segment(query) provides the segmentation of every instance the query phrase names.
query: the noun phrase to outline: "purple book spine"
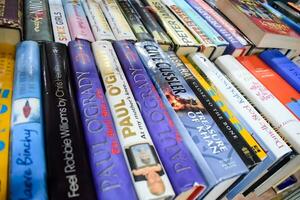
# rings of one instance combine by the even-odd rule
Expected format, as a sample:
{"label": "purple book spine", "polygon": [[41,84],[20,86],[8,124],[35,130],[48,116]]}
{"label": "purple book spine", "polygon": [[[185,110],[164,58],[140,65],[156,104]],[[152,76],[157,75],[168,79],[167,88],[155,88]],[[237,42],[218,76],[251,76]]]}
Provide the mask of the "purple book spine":
{"label": "purple book spine", "polygon": [[76,95],[84,131],[87,147],[89,154],[89,158],[98,199],[137,199],[137,198],[122,151],[113,122],[113,120],[101,84],[89,42],[82,40],[77,40],[69,42],[69,51],[71,59],[73,75],[76,89]]}
{"label": "purple book spine", "polygon": [[190,197],[200,195],[206,188],[206,184],[202,174],[189,151],[184,144],[164,105],[157,92],[141,61],[133,44],[126,41],[115,41],[113,44],[129,84],[133,92],[136,101],[138,102],[140,110],[152,139],[158,152],[176,194],[178,195],[189,190],[194,189]]}

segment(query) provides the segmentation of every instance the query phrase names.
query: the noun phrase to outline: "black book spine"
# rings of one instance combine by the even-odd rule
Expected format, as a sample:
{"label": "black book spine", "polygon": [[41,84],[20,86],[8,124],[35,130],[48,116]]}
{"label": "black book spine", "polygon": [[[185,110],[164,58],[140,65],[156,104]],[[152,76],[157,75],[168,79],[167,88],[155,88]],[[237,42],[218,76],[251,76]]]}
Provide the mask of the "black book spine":
{"label": "black book spine", "polygon": [[96,199],[90,168],[87,158],[87,154],[79,116],[76,107],[74,94],[72,86],[67,52],[67,48],[64,44],[49,42],[41,45],[41,53],[43,70],[43,84],[44,112],[46,143],[47,164],[48,174],[48,189],[49,199],[61,200],[72,199],[76,199],[91,200]]}

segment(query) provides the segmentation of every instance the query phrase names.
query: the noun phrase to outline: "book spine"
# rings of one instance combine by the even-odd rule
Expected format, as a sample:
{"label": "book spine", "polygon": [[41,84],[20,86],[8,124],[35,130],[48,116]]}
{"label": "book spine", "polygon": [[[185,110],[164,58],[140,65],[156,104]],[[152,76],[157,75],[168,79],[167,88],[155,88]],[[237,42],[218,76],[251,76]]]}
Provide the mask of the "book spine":
{"label": "book spine", "polygon": [[24,22],[25,20],[24,27],[25,28],[24,35],[24,39],[26,40],[43,41],[53,41],[53,36],[49,12],[48,2],[45,0],[25,0],[24,3],[24,17],[25,15]]}
{"label": "book spine", "polygon": [[63,43],[67,45],[70,40],[71,42],[71,39],[67,23],[63,7],[61,1],[57,0],[49,0],[50,15],[51,17],[53,31],[54,37],[55,42],[58,42]]}
{"label": "book spine", "polygon": [[67,48],[64,44],[58,43],[51,42],[45,43],[41,46],[42,57],[43,77],[44,110],[46,141],[47,164],[48,174],[48,193],[50,198],[59,200],[72,199],[95,199],[96,197],[89,164],[88,161],[80,119],[77,112],[75,101],[74,92],[71,83],[71,77],[68,60],[67,52]]}
{"label": "book spine", "polygon": [[[176,55],[172,52],[168,52],[169,57],[176,66],[185,80],[206,109],[214,120],[217,125],[239,155],[245,164],[248,168],[252,168],[256,165],[263,159],[266,157],[265,152],[261,149],[260,145],[257,144],[252,137],[239,122],[239,121],[231,116],[233,115],[225,105],[222,105],[222,108],[218,107],[216,103],[219,105],[224,104],[224,103],[220,101],[215,103],[213,99],[209,95],[193,75]],[[260,154],[262,158],[258,157]]]}
{"label": "book spine", "polygon": [[1,170],[0,177],[0,199],[7,199],[8,184],[9,164],[10,137],[11,121],[12,96],[13,84],[14,69],[15,57],[15,46],[8,44],[0,44],[0,53],[1,57],[0,62],[0,119],[1,117],[0,124],[1,129],[0,132],[0,172]]}
{"label": "book spine", "polygon": [[97,41],[102,40],[107,40],[111,41],[116,39],[115,38],[109,25],[98,3],[97,4],[95,0],[81,0],[83,7],[86,14],[92,30],[95,38]]}
{"label": "book spine", "polygon": [[202,8],[200,4],[198,4],[196,0],[185,0],[207,21],[215,30],[217,30],[221,36],[225,38],[225,39],[229,44],[229,45],[225,51],[226,54],[234,54],[235,51],[239,49],[242,50],[237,56],[242,55],[245,50],[246,50],[244,45],[243,45],[233,36],[231,32],[228,31],[216,20],[207,12]]}
{"label": "book spine", "polygon": [[129,25],[123,15],[116,1],[117,0],[102,0],[104,1],[99,1],[97,2],[100,6],[113,32],[116,39],[117,40],[128,40],[135,41],[137,40]]}
{"label": "book spine", "polygon": [[[146,1],[155,14],[159,21],[171,38],[175,44],[176,48],[176,52],[179,54],[187,54],[192,52],[196,52],[200,46],[200,45],[194,38],[191,34],[177,19],[171,12],[163,3],[161,0],[146,0]],[[181,47],[185,48],[185,50],[180,50]],[[189,49],[185,47],[190,47]]]}
{"label": "book spine", "polygon": [[[81,40],[71,41],[69,45],[69,50],[71,59],[73,75],[76,89],[76,95],[84,131],[87,147],[89,154],[89,159],[97,195],[98,199],[118,199],[122,198],[131,199],[137,199],[133,185],[127,167],[117,135],[109,108],[98,75],[98,73],[90,46],[89,41]],[[104,172],[109,171],[109,173]]]}
{"label": "book spine", "polygon": [[131,0],[130,3],[134,8],[135,10],[139,15],[139,16],[145,27],[152,36],[157,43],[165,50],[169,50],[173,49],[173,44],[169,37],[162,28],[159,24],[154,18],[149,9],[147,9],[141,1],[142,0]]}
{"label": "book spine", "polygon": [[274,97],[272,93],[268,90],[249,72],[240,64],[237,60],[230,56],[223,56],[218,58],[216,62],[220,69],[226,73],[226,74],[238,87],[253,103],[255,103],[256,107],[268,120],[279,133],[290,143],[297,152],[299,152],[300,148],[299,140],[295,139],[300,135],[300,124],[299,120],[282,105],[279,100]]}
{"label": "book spine", "polygon": [[87,19],[82,6],[80,0],[62,0],[67,21],[70,33],[72,40],[79,39],[83,39],[87,40],[91,42],[95,41]]}
{"label": "book spine", "polygon": [[116,127],[117,132],[119,137],[134,184],[137,194],[140,199],[152,199],[173,198],[175,194],[159,158],[142,117],[140,113],[124,74],[118,61],[118,59],[110,42],[104,41],[96,41],[92,46],[98,68],[100,71],[104,84],[108,101]]}
{"label": "book spine", "polygon": [[269,50],[259,54],[259,57],[282,77],[295,89],[300,93],[300,68],[294,63],[282,54],[276,50]]}
{"label": "book spine", "polygon": [[175,192],[178,197],[185,192],[189,192],[190,193],[189,197],[198,197],[206,188],[206,184],[202,174],[192,156],[184,144],[180,135],[161,100],[138,55],[133,44],[123,41],[121,42],[115,42],[114,45],[116,52],[119,58],[124,72],[136,100],[140,106],[141,113],[147,126],[149,132],[158,152]]}
{"label": "book spine", "polygon": [[17,48],[15,69],[14,76],[14,82],[12,102],[11,131],[11,146],[10,169],[10,199],[47,199],[46,178],[46,164],[44,148],[44,138],[41,96],[41,73],[40,58],[38,43],[31,41],[26,41],[19,44]]}
{"label": "book spine", "polygon": [[[158,46],[156,43],[150,42],[140,42],[136,44],[137,50],[148,72],[157,89],[163,91],[164,95],[168,100],[168,105],[171,105],[175,111],[179,119],[186,131],[180,132],[183,139],[201,170],[203,171],[208,184],[208,191],[213,188],[216,184],[220,183],[225,180],[236,175],[241,175],[248,170],[240,158],[224,136],[203,106],[196,97],[176,68],[169,59]],[[226,163],[229,158],[233,162]],[[212,134],[215,139],[212,140]],[[218,142],[219,146],[215,146]]]}
{"label": "book spine", "polygon": [[118,3],[120,7],[123,12],[124,16],[127,20],[129,24],[136,36],[138,41],[153,41],[153,39],[151,35],[149,34],[147,30],[144,26],[136,12],[130,3],[126,0],[117,0]]}

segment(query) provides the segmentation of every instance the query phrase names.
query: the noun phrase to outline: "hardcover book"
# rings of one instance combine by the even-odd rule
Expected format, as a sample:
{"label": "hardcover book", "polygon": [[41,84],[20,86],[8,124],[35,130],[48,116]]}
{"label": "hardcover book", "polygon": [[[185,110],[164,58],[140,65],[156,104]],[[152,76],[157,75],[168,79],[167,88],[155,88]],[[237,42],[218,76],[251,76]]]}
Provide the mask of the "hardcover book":
{"label": "hardcover book", "polygon": [[35,199],[48,200],[46,183],[47,182],[45,148],[44,141],[43,120],[41,96],[41,71],[39,47],[37,42],[31,41],[26,41],[18,44],[16,55],[16,59],[14,75],[14,82],[12,102],[11,129],[10,166],[10,176],[9,183],[10,199]]}
{"label": "hardcover book", "polygon": [[204,52],[203,53],[210,56],[207,56],[211,59],[214,59],[219,56],[223,55],[224,52],[228,45],[228,42],[215,30],[189,5],[186,1],[176,0],[172,0],[176,5],[179,8],[183,11],[185,15],[186,15],[202,30],[204,34],[206,34],[215,46],[213,50],[210,55],[208,53]]}
{"label": "hardcover book", "polygon": [[218,127],[202,104],[191,90],[178,70],[172,62],[156,43],[150,42],[141,42],[136,44],[137,50],[156,88],[160,92],[160,96],[167,99],[166,106],[171,106],[175,110],[177,117],[181,120],[174,120],[179,130],[184,142],[189,149],[198,165],[204,174],[208,184],[207,192],[199,198],[203,198],[206,194],[205,199],[215,199],[241,176],[248,171],[246,166]]}
{"label": "hardcover book", "polygon": [[201,172],[188,149],[183,142],[180,134],[177,129],[152,82],[146,70],[135,49],[134,44],[124,41],[114,43],[115,50],[118,56],[125,74],[134,96],[138,104],[146,125],[167,173],[176,195],[176,199],[195,199],[201,195],[206,189],[206,183]]}
{"label": "hardcover book", "polygon": [[97,1],[97,2],[100,6],[113,32],[116,39],[117,40],[127,40],[136,41],[136,38],[129,25],[123,15],[116,1],[117,0],[100,0],[102,1]]}
{"label": "hardcover book", "polygon": [[259,1],[253,0],[223,0],[221,1],[217,1],[217,7],[239,28],[257,47],[274,48],[279,48],[284,47],[288,49],[299,49],[300,37],[296,32],[282,22],[273,14],[264,8]]}
{"label": "hardcover book", "polygon": [[8,189],[9,167],[9,163],[10,137],[10,133],[11,123],[10,123],[12,103],[13,76],[14,76],[15,52],[15,46],[10,44],[6,44],[0,43],[0,128],[1,126],[0,133],[0,161],[1,159],[0,166],[0,199],[7,199],[8,195],[7,194]]}
{"label": "hardcover book", "polygon": [[80,0],[62,0],[66,17],[72,40],[78,39],[82,39],[87,40],[91,42],[95,41],[87,19],[82,6]]}
{"label": "hardcover book", "polygon": [[86,148],[82,131],[81,122],[77,112],[74,93],[71,80],[71,76],[67,52],[67,47],[61,43],[48,42],[41,45],[43,76],[43,83],[44,115],[45,125],[47,162],[48,184],[48,191],[49,199],[63,200],[70,199],[96,199],[95,189],[93,182],[87,155]]}
{"label": "hardcover book", "polygon": [[225,28],[223,24],[216,20],[211,14],[207,12],[205,8],[203,8],[201,4],[198,2],[202,2],[201,1],[195,0],[186,0],[197,12],[200,16],[201,16],[218,32],[229,44],[224,53],[227,54],[229,54],[235,56],[235,57],[243,55],[246,51],[246,47],[242,44],[239,41],[232,33]]}
{"label": "hardcover book", "polygon": [[[289,84],[267,65],[261,60],[256,56],[247,56],[243,57],[240,57],[236,59],[250,72],[257,78],[257,80],[261,82],[275,97],[283,104],[300,120],[300,93],[298,92],[292,87]],[[280,86],[280,88],[277,87]]]}
{"label": "hardcover book", "polygon": [[151,13],[149,9],[147,9],[143,3],[142,4],[141,0],[129,0],[130,3],[134,8],[139,15],[139,16],[145,27],[152,36],[153,38],[165,51],[173,49],[173,44],[170,38],[169,37],[162,28]]}
{"label": "hardcover book", "polygon": [[98,41],[91,44],[93,49],[97,65],[102,77],[106,91],[106,95],[112,114],[118,135],[136,191],[139,199],[172,199],[175,195],[167,175],[155,148],[134,98],[113,48],[112,43],[105,41]]}
{"label": "hardcover book", "polygon": [[46,0],[25,0],[24,3],[24,38],[25,40],[44,41],[53,41],[53,36],[50,17],[48,1]]}
{"label": "hardcover book", "polygon": [[283,55],[283,54],[276,50],[269,50],[259,54],[260,58],[274,70],[283,78],[295,89],[300,93],[300,67],[298,66],[289,59]]}
{"label": "hardcover book", "polygon": [[[292,151],[288,146],[272,127],[263,118],[255,109],[236,88],[222,73],[221,71],[217,69],[215,65],[210,62],[204,55],[199,54],[195,54],[188,57],[194,65],[187,65],[188,68],[204,88],[208,91],[210,96],[216,101],[218,105],[222,105],[226,104],[234,113],[245,127],[249,130],[254,138],[263,148],[267,153],[267,157],[238,182],[239,183],[232,188],[227,195],[230,200],[239,193],[244,191],[269,170],[273,166],[281,161],[287,155]],[[224,100],[222,104],[219,99]]]}
{"label": "hardcover book", "polygon": [[127,20],[138,41],[154,41],[152,37],[144,26],[137,13],[129,2],[128,0],[117,0],[118,4],[120,7],[124,15],[124,16]]}
{"label": "hardcover book", "polygon": [[51,16],[52,26],[54,37],[55,42],[59,42],[68,45],[69,41],[71,41],[71,39],[67,23],[63,6],[61,0],[49,0],[50,16]]}
{"label": "hardcover book", "polygon": [[12,45],[16,45],[22,38],[23,16],[23,1],[21,0],[12,0],[8,1],[1,1],[0,4],[0,35],[1,35],[0,39],[0,43],[7,43]]}
{"label": "hardcover book", "polygon": [[190,53],[195,52],[199,49],[200,45],[195,39],[192,35],[178,20],[171,12],[163,3],[161,0],[144,0],[147,4],[148,7],[149,5],[149,9],[152,9],[157,19],[169,35],[173,41],[175,46],[175,50],[178,55],[185,55]]}
{"label": "hardcover book", "polygon": [[69,51],[71,59],[72,68],[76,91],[77,103],[79,106],[79,110],[83,127],[88,154],[94,182],[98,199],[137,199],[137,198],[125,160],[122,151],[113,122],[109,107],[99,78],[98,73],[89,42],[84,40],[77,40],[69,43]]}
{"label": "hardcover book", "polygon": [[99,5],[95,0],[81,0],[83,7],[86,14],[91,28],[95,38],[97,41],[102,40],[107,40],[111,41],[116,39],[115,38],[111,29]]}

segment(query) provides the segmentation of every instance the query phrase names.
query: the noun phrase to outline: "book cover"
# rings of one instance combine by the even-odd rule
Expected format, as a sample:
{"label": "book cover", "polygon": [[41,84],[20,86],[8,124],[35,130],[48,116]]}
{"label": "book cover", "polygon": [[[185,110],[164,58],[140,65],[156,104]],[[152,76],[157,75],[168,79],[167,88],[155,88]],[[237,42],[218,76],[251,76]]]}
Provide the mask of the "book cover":
{"label": "book cover", "polygon": [[65,200],[66,199],[95,199],[96,196],[86,150],[80,119],[77,110],[74,93],[71,80],[71,76],[66,45],[60,43],[49,42],[41,44],[41,52],[43,76],[43,100],[46,141],[47,168],[48,180],[48,191],[49,199]]}
{"label": "book cover", "polygon": [[159,47],[156,43],[150,42],[141,42],[136,44],[137,50],[157,90],[161,92],[160,96],[165,96],[168,100],[167,106],[172,106],[180,120],[175,123],[182,130],[186,130],[180,132],[184,142],[189,149],[198,165],[204,174],[208,184],[207,192],[199,198],[205,197],[207,199],[215,199],[241,175],[249,171],[241,159],[201,103],[197,98],[166,54]]}
{"label": "book cover", "polygon": [[236,57],[242,55],[246,50],[245,46],[239,42],[234,35],[223,26],[223,24],[216,20],[211,14],[207,12],[205,8],[203,8],[199,1],[195,0],[186,0],[195,10],[198,14],[204,18],[217,32],[226,40],[229,44],[224,53],[232,55]]}
{"label": "book cover", "polygon": [[134,185],[139,199],[172,199],[175,195],[170,182],[152,141],[142,117],[126,79],[112,45],[110,42],[104,41],[98,41],[91,44],[92,46],[98,69],[99,69],[103,80],[107,98],[112,114],[118,135]]}
{"label": "book cover", "polygon": [[134,8],[139,15],[139,16],[145,27],[152,36],[155,41],[165,50],[169,50],[173,49],[173,44],[171,40],[156,20],[149,9],[146,7],[145,6],[141,0],[129,0],[130,3]]}
{"label": "book cover", "polygon": [[95,0],[81,0],[83,7],[86,14],[91,28],[95,38],[97,41],[100,40],[107,40],[111,41],[116,39],[115,38],[111,29],[99,5]]}
{"label": "book cover", "polygon": [[199,49],[200,45],[195,39],[189,31],[185,28],[172,13],[163,3],[161,0],[145,0],[145,1],[149,7],[153,12],[163,28],[164,28],[169,35],[173,41],[175,45],[175,50],[178,55],[185,55],[190,53],[195,52]]}
{"label": "book cover", "polygon": [[116,52],[118,56],[124,72],[140,110],[151,137],[154,143],[174,190],[177,197],[175,198],[184,199],[194,199],[201,195],[206,190],[206,183],[203,175],[193,158],[191,154],[183,142],[180,134],[177,129],[152,82],[133,44],[125,41],[120,41],[113,44]]}
{"label": "book cover", "polygon": [[[266,156],[265,152],[260,146],[253,138],[252,136],[244,127],[223,102],[219,98],[218,101],[212,99],[193,74],[189,70],[186,66],[172,51],[167,52],[168,56],[171,60],[176,66],[179,71],[194,93],[203,105],[227,139],[231,144],[235,150],[239,155],[247,167],[251,169],[263,160]],[[188,62],[184,56],[181,56],[181,59],[185,60],[185,64]]]}
{"label": "book cover", "polygon": [[144,26],[138,15],[130,3],[126,0],[117,0],[118,4],[120,7],[124,15],[124,16],[128,22],[138,41],[154,41],[152,37]]}
{"label": "book cover", "polygon": [[96,1],[100,6],[113,32],[116,39],[117,40],[127,40],[136,41],[136,38],[125,18],[122,13],[116,1],[117,0],[104,0],[100,1]]}
{"label": "book cover", "polygon": [[276,50],[269,50],[263,52],[259,54],[259,57],[268,65],[274,70],[283,78],[295,89],[300,93],[300,68],[294,63],[293,62],[278,51]]}
{"label": "book cover", "polygon": [[72,40],[78,39],[82,39],[87,40],[91,42],[95,41],[87,19],[85,14],[80,0],[62,0],[66,17],[70,33]]}
{"label": "book cover", "polygon": [[9,1],[1,1],[0,4],[0,35],[1,33],[0,43],[7,43],[12,45],[16,45],[22,38],[23,26],[23,1],[19,0],[11,0]]}
{"label": "book cover", "polygon": [[26,40],[43,41],[53,41],[53,35],[50,17],[48,1],[46,0],[25,0],[24,3],[24,39]]}
{"label": "book cover", "polygon": [[54,37],[55,42],[59,42],[68,45],[69,41],[71,41],[71,38],[67,23],[63,6],[61,0],[49,0],[50,15],[51,17],[52,26]]}
{"label": "book cover", "polygon": [[109,107],[99,78],[98,73],[89,42],[84,40],[77,40],[69,43],[69,54],[70,52],[72,70],[76,89],[77,104],[78,104],[85,137],[86,145],[88,150],[89,160],[98,199],[137,199],[136,195],[127,166],[122,151],[113,122]]}
{"label": "book cover", "polygon": [[0,43],[0,128],[1,126],[0,133],[0,161],[1,159],[0,166],[0,199],[7,199],[9,171],[9,163],[10,137],[10,133],[11,123],[10,123],[12,103],[12,99],[13,79],[14,75],[15,53],[15,46],[10,44],[6,44]]}
{"label": "book cover", "polygon": [[[267,157],[259,164],[254,168],[245,176],[241,179],[239,183],[232,188],[226,196],[230,199],[246,189],[250,186],[264,174],[273,166],[282,160],[287,155],[292,151],[278,134],[263,118],[227,78],[203,55],[199,54],[194,54],[188,57],[194,65],[193,66],[187,65],[187,66],[203,87],[207,90],[209,94],[219,104],[217,105],[226,103],[228,106],[234,113],[245,127],[250,130],[252,135],[255,139],[263,148],[267,152]],[[219,99],[223,100],[224,103],[220,103]]]}
{"label": "book cover", "polygon": [[47,182],[45,149],[44,140],[44,130],[41,90],[41,71],[39,47],[37,42],[31,41],[26,41],[18,44],[16,52],[16,60],[14,74],[14,82],[12,102],[11,129],[10,165],[9,192],[10,190],[9,199],[39,199],[44,200],[48,199],[46,182]]}
{"label": "book cover", "polygon": [[257,80],[261,82],[275,97],[283,104],[300,120],[300,93],[298,92],[292,87],[289,84],[267,65],[257,56],[247,56],[243,57],[240,57],[236,59],[250,72],[257,78]]}
{"label": "book cover", "polygon": [[212,59],[214,59],[219,56],[223,54],[228,45],[228,42],[215,30],[194,10],[186,1],[176,0],[172,0],[172,2],[174,2],[178,8],[182,9],[182,10],[208,37],[213,43],[216,47],[212,52],[210,56],[208,56]]}

